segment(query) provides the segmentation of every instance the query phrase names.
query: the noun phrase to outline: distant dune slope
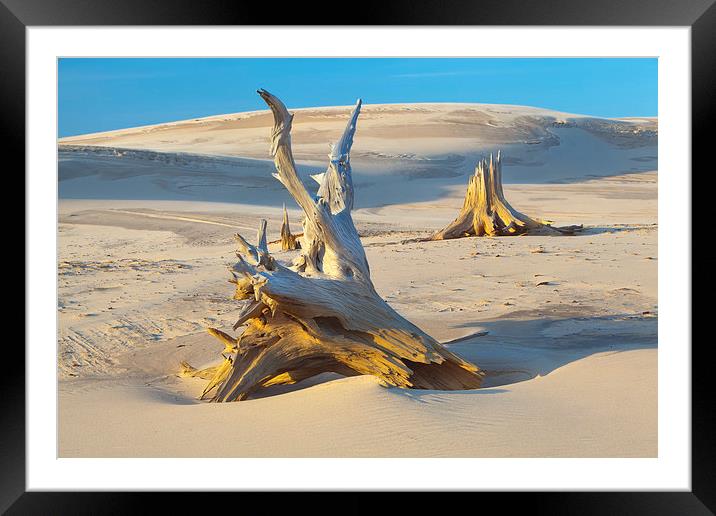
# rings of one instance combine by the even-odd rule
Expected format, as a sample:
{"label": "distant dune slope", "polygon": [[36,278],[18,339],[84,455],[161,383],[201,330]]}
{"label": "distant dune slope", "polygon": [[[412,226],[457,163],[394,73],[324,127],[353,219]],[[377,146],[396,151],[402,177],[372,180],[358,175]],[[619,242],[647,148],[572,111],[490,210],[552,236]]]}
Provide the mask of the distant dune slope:
{"label": "distant dune slope", "polygon": [[[400,184],[406,200],[428,200],[465,181],[463,176],[472,170],[478,157],[501,148],[505,155],[505,181],[511,183],[574,182],[596,177],[657,170],[657,119],[604,119],[528,107],[478,104],[401,104],[397,105],[366,105],[361,115],[352,157],[357,189],[374,189],[357,202],[363,205],[378,205],[386,201],[385,190]],[[269,173],[273,167],[268,157],[271,117],[266,111],[224,115],[59,139],[60,198],[182,199],[187,200],[256,202],[258,197],[271,204],[287,200]],[[348,115],[348,107],[295,109],[293,139],[295,156],[304,175],[324,169],[328,143],[337,139]],[[413,184],[430,180],[430,189]]]}

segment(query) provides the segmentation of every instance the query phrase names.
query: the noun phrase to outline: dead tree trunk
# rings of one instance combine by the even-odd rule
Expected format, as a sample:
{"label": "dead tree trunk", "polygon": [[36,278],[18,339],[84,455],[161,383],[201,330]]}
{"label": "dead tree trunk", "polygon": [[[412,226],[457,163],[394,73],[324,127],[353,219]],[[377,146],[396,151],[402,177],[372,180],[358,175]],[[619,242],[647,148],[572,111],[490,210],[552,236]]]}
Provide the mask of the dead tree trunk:
{"label": "dead tree trunk", "polygon": [[361,104],[359,100],[339,141],[332,147],[327,171],[322,175],[317,197],[310,195],[297,175],[291,149],[290,129],[293,117],[280,100],[264,90],[258,91],[275,116],[271,149],[277,171],[274,175],[288,190],[305,214],[302,253],[290,266],[280,264],[268,252],[263,222],[255,246],[236,234],[239,247],[238,260],[232,270],[236,290],[234,298],[246,302],[234,327],[247,326],[238,339],[214,329],[208,330],[224,344],[224,363],[218,367],[200,371],[185,366],[185,373],[211,379],[201,397],[223,402],[242,400],[258,389],[272,385],[293,383],[323,372],[334,372],[345,375],[375,375],[387,386],[426,389],[470,389],[479,387],[483,374],[478,367],[450,352],[438,342],[398,314],[377,294],[371,281],[368,263],[351,215],[354,194],[349,156]]}
{"label": "dead tree trunk", "polygon": [[294,250],[302,248],[299,241],[297,235],[293,235],[290,230],[288,215],[285,205],[284,204],[283,211],[283,219],[281,228],[280,232],[281,236],[281,247],[283,251],[290,250]]}
{"label": "dead tree trunk", "polygon": [[490,155],[489,159],[483,158],[477,164],[474,175],[470,177],[463,206],[457,218],[447,226],[431,236],[428,240],[439,240],[475,236],[495,236],[518,235],[539,230],[553,231],[565,234],[572,234],[576,231],[582,229],[582,226],[552,227],[550,221],[534,219],[519,212],[510,205],[505,198],[502,185],[502,169],[501,154],[498,150],[497,156]]}

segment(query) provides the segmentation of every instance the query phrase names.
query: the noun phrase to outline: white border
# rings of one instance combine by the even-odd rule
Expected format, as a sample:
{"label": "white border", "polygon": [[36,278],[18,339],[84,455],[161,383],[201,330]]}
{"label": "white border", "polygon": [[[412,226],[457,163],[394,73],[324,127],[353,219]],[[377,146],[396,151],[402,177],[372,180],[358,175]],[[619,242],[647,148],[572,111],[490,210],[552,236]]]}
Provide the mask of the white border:
{"label": "white border", "polygon": [[[690,28],[498,28],[494,27],[416,28],[218,28],[119,28],[29,27],[27,33],[27,219],[28,223],[27,402],[27,490],[114,490],[317,489],[439,489],[536,490],[559,489],[635,490],[690,489],[690,230],[683,227],[683,217],[666,217],[671,213],[690,214]],[[467,56],[515,57],[560,56],[659,56],[659,314],[659,459],[57,459],[56,376],[56,328],[47,321],[55,321],[56,247],[56,57],[68,56],[255,56],[259,48],[262,56]],[[213,471],[212,475],[186,475],[187,471]],[[251,471],[251,475],[236,475],[237,471]]]}

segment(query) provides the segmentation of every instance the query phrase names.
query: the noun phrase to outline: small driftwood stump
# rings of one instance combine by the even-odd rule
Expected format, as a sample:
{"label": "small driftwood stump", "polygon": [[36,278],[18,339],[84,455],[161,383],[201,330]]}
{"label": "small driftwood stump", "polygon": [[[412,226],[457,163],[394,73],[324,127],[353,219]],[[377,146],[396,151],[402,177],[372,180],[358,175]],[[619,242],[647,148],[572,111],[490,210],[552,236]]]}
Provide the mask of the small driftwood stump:
{"label": "small driftwood stump", "polygon": [[470,177],[463,206],[457,218],[447,226],[431,236],[426,240],[440,240],[474,236],[497,236],[518,235],[541,230],[558,232],[562,234],[572,234],[576,231],[581,230],[582,226],[555,227],[548,221],[531,218],[514,209],[505,199],[502,183],[502,169],[501,154],[499,150],[495,158],[491,153],[489,159],[483,158],[477,164],[474,175]]}
{"label": "small driftwood stump", "polygon": [[297,235],[291,234],[288,216],[289,215],[284,204],[283,211],[283,219],[280,232],[281,238],[280,237],[281,247],[283,251],[300,249],[301,247],[300,242]]}
{"label": "small driftwood stump", "polygon": [[235,298],[245,302],[234,329],[247,326],[238,339],[216,329],[208,331],[224,344],[224,361],[220,366],[198,371],[185,364],[184,374],[210,379],[201,397],[219,402],[243,400],[256,390],[273,385],[294,383],[323,372],[333,372],[345,375],[375,375],[387,386],[424,389],[472,389],[480,386],[483,374],[478,367],[460,358],[393,310],[374,290],[365,253],[351,216],[354,195],[349,155],[361,106],[358,100],[341,138],[330,150],[328,171],[316,177],[320,184],[317,197],[310,195],[297,175],[291,148],[290,130],[293,117],[280,100],[264,90],[258,91],[272,110],[274,119],[271,150],[277,171],[274,175],[288,190],[305,214],[301,254],[290,267],[280,264],[267,252],[265,220],[260,226],[256,245],[249,244],[242,236],[236,235],[239,247],[238,261],[232,268]]}

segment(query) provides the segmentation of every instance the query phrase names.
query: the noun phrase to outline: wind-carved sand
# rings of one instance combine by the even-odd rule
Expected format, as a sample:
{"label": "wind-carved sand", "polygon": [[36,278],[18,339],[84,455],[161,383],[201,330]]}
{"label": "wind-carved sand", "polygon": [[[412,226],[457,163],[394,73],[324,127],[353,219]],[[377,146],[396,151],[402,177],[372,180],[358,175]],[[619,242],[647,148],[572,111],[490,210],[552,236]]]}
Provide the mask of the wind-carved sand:
{"label": "wind-carved sand", "polygon": [[[356,208],[353,213],[378,294],[407,319],[486,372],[482,390],[448,391],[385,389],[372,378],[325,375],[290,386],[278,386],[240,403],[210,404],[196,400],[206,381],[177,377],[182,360],[199,367],[215,364],[220,347],[204,328],[230,329],[238,314],[232,286],[226,280],[226,266],[236,261],[233,233],[253,234],[261,217],[268,219],[268,240],[278,240],[285,202],[293,233],[300,233],[300,211],[275,179],[269,149],[271,119],[269,111],[215,117],[60,140],[59,157],[59,309],[60,456],[459,456],[482,457],[535,456],[657,456],[657,418],[657,128],[655,119],[605,120],[513,106],[419,104],[363,107],[352,153]],[[462,205],[467,180],[479,158],[502,149],[505,196],[521,211],[535,218],[586,225],[581,235],[464,238],[459,240],[419,242],[452,221]],[[336,141],[345,127],[350,107],[295,110],[293,146],[306,187],[316,187],[308,175],[325,170],[326,141]],[[283,251],[277,242],[268,247],[277,260],[290,262],[299,251]]]}

